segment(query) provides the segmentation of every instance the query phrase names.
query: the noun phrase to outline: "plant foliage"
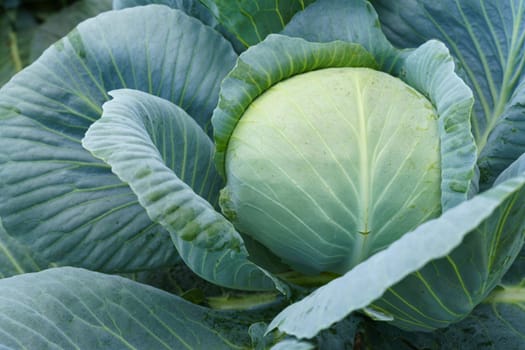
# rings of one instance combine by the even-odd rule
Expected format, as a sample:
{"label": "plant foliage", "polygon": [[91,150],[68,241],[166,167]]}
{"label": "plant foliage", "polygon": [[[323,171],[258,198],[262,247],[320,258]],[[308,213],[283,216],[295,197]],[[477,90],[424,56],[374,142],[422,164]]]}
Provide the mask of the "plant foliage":
{"label": "plant foliage", "polygon": [[29,1],[5,1],[0,12],[0,159],[0,349],[154,349],[520,349],[525,347],[525,247],[525,1],[330,0],[234,1],[212,0],[114,0],[112,11],[108,3],[86,0],[49,7]]}

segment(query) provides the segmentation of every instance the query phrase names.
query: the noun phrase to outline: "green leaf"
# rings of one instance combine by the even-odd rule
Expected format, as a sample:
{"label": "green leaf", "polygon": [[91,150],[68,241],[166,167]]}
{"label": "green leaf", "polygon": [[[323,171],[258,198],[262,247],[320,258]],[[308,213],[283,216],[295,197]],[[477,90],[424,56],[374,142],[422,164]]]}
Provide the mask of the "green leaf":
{"label": "green leaf", "polygon": [[509,270],[505,275],[502,280],[502,284],[519,284],[525,282],[525,247],[523,247],[520,253],[515,260],[513,264]]}
{"label": "green leaf", "polygon": [[[242,239],[231,223],[218,213],[206,199],[214,203],[222,182],[212,165],[213,143],[197,124],[180,108],[166,100],[134,90],[118,90],[111,93],[114,99],[104,105],[102,117],[90,127],[83,141],[84,147],[109,164],[122,181],[127,182],[153,221],[161,224],[170,233],[180,255],[193,270],[202,277],[214,283],[234,288],[247,289],[273,289],[273,282],[261,269],[247,260],[247,253]],[[201,253],[203,260],[190,259],[196,253]],[[206,254],[221,258],[217,260],[206,259]],[[222,270],[226,271],[218,278],[216,272]]]}
{"label": "green leaf", "polygon": [[234,63],[236,56],[228,42],[212,29],[178,11],[162,6],[151,5],[143,8],[134,8],[104,13],[81,24],[65,38],[46,51],[37,61],[14,78],[0,90],[0,212],[5,228],[14,239],[40,254],[52,264],[81,266],[97,270],[125,272],[173,264],[176,254],[169,235],[157,224],[152,223],[133,192],[112,173],[109,167],[95,158],[82,148],[80,141],[88,127],[100,117],[102,103],[108,99],[107,90],[126,87],[147,91],[176,103],[183,108],[203,127],[207,126],[217,100],[220,81]]}
{"label": "green leaf", "polygon": [[371,321],[370,321],[363,316],[358,314],[353,314],[329,328],[321,332],[314,338],[320,350],[341,349],[361,349],[363,346],[361,330],[364,322],[376,323]]}
{"label": "green leaf", "polygon": [[272,0],[201,0],[202,3],[210,9],[220,24],[224,26],[239,41],[247,48],[248,47],[264,40],[267,35],[281,31],[295,13],[302,10],[315,0],[282,0],[278,1]]}
{"label": "green leaf", "polygon": [[8,235],[3,226],[0,219],[0,278],[10,277],[11,276],[28,272],[33,272],[38,271],[45,266],[42,261],[40,261],[32,251],[25,246],[22,245]]}
{"label": "green leaf", "polygon": [[35,60],[50,46],[55,42],[63,37],[79,23],[102,12],[107,11],[111,9],[111,0],[82,0],[76,2],[69,6],[64,8],[57,13],[47,17],[45,22],[36,29],[32,40],[29,60],[31,62]]}
{"label": "green leaf", "polygon": [[181,10],[187,14],[200,20],[205,24],[215,28],[219,24],[209,9],[202,4],[199,0],[113,0],[113,9],[122,9],[130,7],[141,6],[152,4],[159,4],[168,6],[172,8]]}
{"label": "green leaf", "polygon": [[512,97],[507,104],[504,111],[488,137],[487,144],[480,154],[480,158],[479,165],[483,176],[482,180],[488,185],[499,174],[513,161],[525,152],[525,114],[525,78],[522,78],[520,85],[516,88]]}
{"label": "green leaf", "polygon": [[22,275],[0,280],[0,348],[46,349],[50,348],[71,349],[246,349],[252,344],[247,330],[252,323],[266,320],[267,310],[244,312],[219,312],[197,306],[169,293],[119,277],[106,275],[75,268],[56,268],[37,273]]}
{"label": "green leaf", "polygon": [[473,90],[476,101],[472,118],[473,132],[480,151],[480,160],[481,180],[484,188],[489,187],[500,172],[525,151],[523,118],[517,118],[523,111],[523,96],[525,69],[525,2],[521,0],[472,0],[464,1],[448,0],[439,2],[428,0],[404,0],[400,1],[374,0],[374,4],[386,34],[393,44],[403,48],[416,46],[428,39],[435,38],[444,41],[458,61],[459,67],[458,71]]}
{"label": "green leaf", "polygon": [[455,66],[447,48],[440,42],[433,40],[425,43],[405,56],[400,63],[396,74],[409,85],[427,96],[435,107],[439,116],[441,164],[441,204],[443,212],[466,200],[472,192],[477,157],[477,151],[474,139],[471,132],[470,117],[473,101],[472,92],[468,87],[454,72]]}
{"label": "green leaf", "polygon": [[523,317],[525,315],[519,305],[512,305],[505,303],[484,303],[477,306],[467,318],[446,328],[437,330],[433,332],[407,332],[383,322],[372,321],[357,315],[348,317],[322,332],[312,339],[320,350],[344,349],[419,350],[442,350],[453,349],[470,350],[521,349],[524,337]]}
{"label": "green leaf", "polygon": [[235,67],[222,82],[218,107],[215,111],[212,119],[216,146],[216,163],[219,173],[224,176],[225,157],[229,139],[238,121],[248,106],[267,89],[278,82],[297,74],[328,67],[369,67],[373,68],[377,65],[370,54],[359,45],[342,42],[322,43],[311,43],[299,38],[293,38],[276,34],[272,34],[264,41],[241,54]]}
{"label": "green leaf", "polygon": [[[362,324],[362,331],[364,343],[372,349],[393,350],[401,350],[424,349],[432,350],[455,349],[469,350],[522,349],[525,337],[525,325],[524,299],[525,291],[522,287],[520,290],[498,290],[493,293],[496,298],[490,298],[485,302],[474,309],[472,313],[465,319],[444,329],[440,329],[433,332],[405,332],[393,327],[384,324],[368,322]],[[520,302],[515,300],[509,301],[504,294],[514,294],[515,292],[519,293]]]}
{"label": "green leaf", "polygon": [[522,234],[525,224],[521,218],[525,215],[525,176],[521,175],[505,182],[490,190],[462,203],[446,212],[439,218],[427,222],[362,263],[341,277],[318,289],[302,300],[288,307],[275,318],[269,326],[269,330],[276,328],[300,338],[311,338],[321,330],[342,319],[350,313],[368,306],[375,310],[393,318],[392,323],[399,327],[415,330],[428,330],[438,327],[443,327],[466,316],[491,290],[499,280],[521,248],[523,241]]}
{"label": "green leaf", "polygon": [[246,49],[244,45],[216,19],[212,12],[198,0],[114,0],[113,5],[114,9],[119,9],[137,6],[143,6],[151,4],[160,4],[168,6],[172,8],[181,10],[190,16],[197,18],[205,24],[213,28],[221,33],[226,38],[230,41],[236,52],[241,52]]}
{"label": "green leaf", "polygon": [[382,71],[389,72],[393,69],[400,54],[390,43],[386,38],[380,27],[377,14],[372,6],[368,1],[360,0],[318,0],[303,11],[298,13],[285,27],[281,33],[289,36],[300,37],[312,42],[329,42],[338,40],[360,44],[374,55]]}
{"label": "green leaf", "polygon": [[213,146],[211,140],[189,115],[176,105],[166,100],[137,90],[124,89],[109,92],[114,99],[104,104],[101,118],[90,126],[81,144],[95,156],[110,165],[113,171],[121,180],[129,185],[152,220],[159,223],[174,235],[188,241],[193,241],[197,246],[213,250],[221,250],[227,248],[238,250],[243,241],[232,227],[210,204],[216,202],[218,192],[223,184],[212,164]]}
{"label": "green leaf", "polygon": [[494,183],[494,185],[496,185],[509,179],[520,175],[521,174],[525,173],[525,153],[524,153],[502,172],[496,179]]}

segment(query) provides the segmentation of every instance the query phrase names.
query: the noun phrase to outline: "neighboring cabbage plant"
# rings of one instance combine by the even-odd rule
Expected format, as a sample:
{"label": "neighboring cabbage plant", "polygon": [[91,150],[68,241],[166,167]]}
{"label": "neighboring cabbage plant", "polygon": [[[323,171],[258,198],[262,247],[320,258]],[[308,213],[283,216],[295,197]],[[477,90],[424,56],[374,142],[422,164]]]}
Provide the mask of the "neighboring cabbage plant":
{"label": "neighboring cabbage plant", "polygon": [[522,251],[525,235],[525,2],[516,0],[467,2],[328,0],[306,1],[177,1],[113,0],[115,9],[83,22],[0,89],[0,275],[0,313],[0,348],[158,349],[312,349],[475,349],[522,346],[525,329]]}

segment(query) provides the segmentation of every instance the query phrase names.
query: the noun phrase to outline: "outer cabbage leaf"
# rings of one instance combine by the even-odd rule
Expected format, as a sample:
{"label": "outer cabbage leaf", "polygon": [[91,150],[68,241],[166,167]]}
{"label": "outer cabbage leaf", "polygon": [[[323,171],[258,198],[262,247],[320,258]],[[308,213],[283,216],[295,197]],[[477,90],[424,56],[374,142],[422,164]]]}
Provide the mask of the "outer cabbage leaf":
{"label": "outer cabbage leaf", "polygon": [[121,277],[105,275],[76,268],[56,268],[37,273],[27,274],[0,280],[0,347],[11,349],[19,348],[36,349],[58,348],[63,349],[245,349],[251,347],[251,341],[248,335],[248,328],[252,323],[266,320],[272,308],[242,312],[222,312],[210,310],[190,303],[183,299],[152,287],[140,284]]}
{"label": "outer cabbage leaf", "polygon": [[204,6],[202,2],[198,0],[113,0],[113,7],[116,9],[138,6],[143,6],[151,4],[160,4],[168,6],[172,8],[182,10],[187,14],[198,19],[208,26],[210,26],[221,33],[226,38],[230,41],[236,52],[242,52],[247,48],[240,41],[217,20],[211,10]]}
{"label": "outer cabbage leaf", "polygon": [[[418,348],[439,349],[450,348],[473,349],[519,348],[523,342],[525,335],[525,329],[523,325],[525,318],[525,290],[523,286],[524,278],[524,249],[522,249],[509,270],[504,276],[500,284],[481,304],[477,306],[469,316],[460,322],[432,333],[413,333],[401,332],[397,329],[382,325],[367,325],[365,333],[366,342],[372,346],[387,349],[398,349],[410,346]],[[525,173],[525,154],[515,162],[498,177],[495,185]],[[503,258],[506,266],[511,258],[507,255]],[[470,268],[467,264],[464,275],[467,275]],[[402,340],[392,342],[392,338]],[[503,241],[505,237],[498,237]]]}
{"label": "outer cabbage leaf", "polygon": [[316,2],[294,16],[281,33],[289,36],[300,37],[312,42],[327,42],[338,40],[361,44],[368,51],[372,53],[379,65],[380,70],[390,72],[396,65],[398,59],[403,54],[395,49],[385,36],[379,24],[378,16],[373,7],[368,1],[360,0],[317,0]]}
{"label": "outer cabbage leaf", "polygon": [[107,12],[85,22],[43,54],[39,60],[19,74],[0,90],[0,214],[7,232],[20,243],[39,253],[46,260],[60,264],[74,265],[109,271],[129,271],[154,267],[172,263],[176,256],[170,237],[159,225],[152,223],[133,192],[112,173],[109,168],[82,148],[80,141],[90,124],[100,117],[102,103],[108,99],[107,90],[128,87],[150,92],[176,103],[187,111],[201,126],[206,127],[217,99],[220,80],[234,63],[236,56],[228,42],[212,29],[178,11],[162,6],[152,6]]}
{"label": "outer cabbage leaf", "polygon": [[[426,349],[431,350],[454,349],[475,350],[512,349],[521,349],[525,336],[525,329],[524,325],[525,317],[523,295],[524,291],[520,290],[521,298],[512,300],[495,300],[491,298],[475,308],[469,316],[463,320],[444,329],[440,329],[433,332],[405,332],[393,327],[377,322],[368,322],[362,325],[362,333],[363,343],[373,349],[396,350]],[[493,295],[499,295],[507,291],[497,291]]]}
{"label": "outer cabbage leaf", "polygon": [[259,42],[265,39],[267,35],[281,31],[295,13],[302,10],[315,0],[282,0],[278,1],[272,0],[201,0],[202,3],[208,7],[217,19],[219,23],[237,39],[246,48]]}
{"label": "outer cabbage leaf", "polygon": [[437,110],[440,131],[441,173],[441,201],[442,211],[446,211],[465,200],[475,191],[476,171],[477,150],[474,139],[470,130],[470,115],[473,103],[472,91],[465,84],[454,72],[455,65],[446,47],[438,41],[429,41],[419,47],[403,58],[396,75],[429,98]]}
{"label": "outer cabbage leaf", "polygon": [[165,5],[175,9],[181,10],[189,15],[198,19],[207,25],[213,27],[217,27],[219,24],[209,9],[202,4],[200,0],[113,0],[113,9],[121,9],[138,6],[143,6],[153,4]]}
{"label": "outer cabbage leaf", "polygon": [[[311,341],[316,344],[316,349],[322,350],[341,349],[355,349],[407,350],[419,349],[432,350],[457,349],[468,350],[521,349],[523,342],[525,330],[523,326],[523,302],[510,301],[510,300],[495,302],[489,299],[476,307],[467,318],[446,328],[437,330],[433,332],[408,332],[392,326],[387,323],[374,321],[357,314],[346,318],[326,330],[321,332]],[[501,293],[498,290],[495,294]]]}
{"label": "outer cabbage leaf", "polygon": [[395,1],[375,0],[374,3],[387,37],[398,47],[411,47],[431,38],[437,38],[445,42],[459,62],[459,73],[473,90],[476,101],[472,118],[473,130],[480,152],[479,161],[482,187],[486,188],[491,185],[500,172],[521,155],[525,150],[525,122],[524,114],[525,68],[525,2],[521,0],[472,0],[462,1],[448,0],[439,2],[427,0],[409,0]]}
{"label": "outer cabbage leaf", "polygon": [[[476,350],[481,349],[498,349],[502,348],[517,349],[522,347],[525,336],[525,290],[523,286],[524,276],[525,249],[518,256],[500,284],[503,287],[498,287],[479,305],[473,311],[467,318],[444,329],[440,329],[432,333],[424,332],[405,332],[383,323],[367,322],[360,327],[365,344],[373,348],[391,350],[422,348],[431,350],[454,349]],[[521,161],[510,169],[512,173],[507,179],[523,173],[525,163]]]}
{"label": "outer cabbage leaf", "polygon": [[522,250],[518,256],[509,270],[505,275],[502,280],[502,285],[518,285],[522,284],[525,280],[525,247],[523,247]]}
{"label": "outer cabbage leaf", "polygon": [[430,330],[464,318],[495,286],[521,249],[525,224],[522,219],[525,214],[525,175],[521,174],[447,211],[439,218],[429,221],[407,234],[384,250],[374,255],[344,275],[318,289],[302,300],[288,307],[275,318],[269,326],[269,330],[276,328],[301,338],[311,338],[321,330],[342,319],[351,312],[367,307],[399,327],[412,330]]}
{"label": "outer cabbage leaf", "polygon": [[[213,143],[197,124],[180,108],[166,100],[136,90],[119,90],[110,93],[115,99],[104,104],[102,117],[90,127],[83,141],[84,147],[109,164],[122,181],[127,182],[153,221],[159,223],[170,232],[173,241],[183,259],[200,276],[216,284],[239,289],[273,289],[273,282],[261,269],[247,260],[247,253],[242,239],[231,223],[215,210],[203,196],[216,195],[222,183],[213,165]],[[200,260],[189,257],[199,254]],[[216,198],[208,198],[213,203]]]}
{"label": "outer cabbage leaf", "polygon": [[39,270],[46,265],[29,249],[27,247],[20,244],[7,234],[0,221],[0,278],[10,277],[10,276],[23,273],[39,271]]}

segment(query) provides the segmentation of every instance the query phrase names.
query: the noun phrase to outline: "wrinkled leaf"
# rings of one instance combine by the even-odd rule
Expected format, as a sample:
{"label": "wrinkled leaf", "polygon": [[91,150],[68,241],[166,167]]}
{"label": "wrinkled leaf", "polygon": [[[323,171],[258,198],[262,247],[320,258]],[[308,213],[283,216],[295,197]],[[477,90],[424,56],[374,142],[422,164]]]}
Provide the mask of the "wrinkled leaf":
{"label": "wrinkled leaf", "polygon": [[295,13],[302,10],[315,0],[283,0],[279,1],[271,0],[201,0],[202,3],[208,7],[217,19],[219,23],[247,48],[265,39],[267,35],[281,31]]}
{"label": "wrinkled leaf", "polygon": [[364,0],[318,0],[295,16],[285,27],[281,33],[288,36],[300,37],[313,42],[328,42],[336,40],[358,43],[373,54],[382,71],[389,72],[393,69],[400,54],[390,43],[386,38],[379,25],[377,14],[371,4]]}
{"label": "wrinkled leaf", "polygon": [[470,128],[470,115],[473,103],[472,92],[454,72],[455,66],[447,48],[440,42],[432,40],[425,43],[411,52],[402,60],[397,73],[400,78],[429,98],[437,110],[440,131],[441,173],[441,206],[443,212],[455,206],[465,200],[472,194],[473,180],[475,180],[476,154],[477,149]]}
{"label": "wrinkled leaf", "polygon": [[505,275],[502,280],[502,284],[522,284],[525,280],[525,247],[523,247],[520,253],[515,260],[513,264],[509,270]]}
{"label": "wrinkled leaf", "polygon": [[218,312],[197,306],[169,293],[119,277],[106,275],[75,268],[56,268],[37,273],[27,274],[0,280],[0,348],[10,348],[45,349],[50,348],[73,349],[245,349],[252,344],[247,332],[251,323],[266,320],[265,310],[244,312]]}
{"label": "wrinkled leaf", "polygon": [[0,220],[0,278],[8,277],[19,274],[38,271],[45,266],[42,261],[37,258],[36,254],[26,247],[18,243],[17,241],[10,237],[3,227]]}
{"label": "wrinkled leaf", "polygon": [[[104,105],[102,117],[90,127],[82,144],[95,155],[111,165],[112,171],[131,187],[152,220],[159,223],[169,231],[181,257],[200,276],[219,285],[243,289],[273,289],[272,282],[261,269],[247,260],[247,253],[242,239],[231,223],[215,210],[205,198],[214,202],[222,182],[213,165],[213,142],[184,111],[168,101],[135,90],[119,90],[111,93],[114,99]],[[202,260],[189,259],[196,253],[202,254]]]}
{"label": "wrinkled leaf", "polygon": [[130,7],[141,6],[152,4],[166,5],[174,9],[180,9],[189,15],[198,19],[204,23],[212,27],[216,27],[218,24],[212,13],[202,4],[200,0],[113,0],[113,9],[122,9]]}
{"label": "wrinkled leaf", "polygon": [[160,4],[168,6],[175,9],[179,9],[189,15],[198,19],[207,25],[218,31],[226,38],[230,41],[236,52],[241,52],[245,50],[245,46],[215,18],[214,14],[199,0],[114,0],[113,5],[114,9],[120,9],[128,7],[141,6],[152,4]]}
{"label": "wrinkled leaf", "polygon": [[[318,289],[302,300],[288,307],[275,318],[269,326],[269,330],[276,328],[301,338],[311,338],[321,330],[342,319],[351,312],[365,307],[373,302],[374,309],[394,318],[393,323],[404,328],[429,330],[462,319],[487,294],[512,262],[512,254],[517,255],[516,247],[521,247],[524,224],[515,219],[523,217],[525,205],[525,175],[511,179],[488,191],[460,204],[444,213],[441,217],[427,222],[362,263],[341,277]],[[476,241],[477,237],[488,235],[483,229],[496,226],[508,231],[505,243],[500,246],[490,239],[480,242],[489,244],[486,253],[478,246],[471,247],[479,253],[466,266],[469,275],[460,275],[455,267],[470,257],[469,241]],[[484,277],[473,273],[472,265],[479,259],[486,259],[492,266],[479,266],[488,276]],[[432,285],[425,279],[427,272],[431,277]],[[424,266],[424,271],[416,272]],[[451,267],[446,270],[446,263]],[[492,233],[493,239],[498,236]],[[436,276],[439,270],[440,278]],[[434,269],[433,264],[439,265]]]}
{"label": "wrinkled leaf", "polygon": [[103,112],[101,118],[90,126],[81,144],[96,157],[103,160],[112,167],[112,171],[131,187],[152,220],[161,224],[172,234],[187,241],[194,241],[197,246],[214,250],[228,248],[239,249],[242,240],[229,224],[225,223],[221,215],[214,210],[213,206],[222,183],[212,164],[213,144],[211,140],[190,116],[179,107],[164,99],[137,90],[123,89],[110,92],[113,99],[103,105]]}
{"label": "wrinkled leaf", "polygon": [[133,192],[112,173],[109,167],[93,157],[81,146],[80,141],[90,124],[100,117],[102,103],[108,99],[107,90],[126,87],[150,92],[174,102],[183,108],[203,127],[207,125],[218,96],[219,82],[234,63],[236,56],[228,42],[212,29],[178,11],[162,6],[152,5],[146,8],[134,8],[104,13],[81,24],[65,38],[46,51],[36,62],[18,75],[0,90],[0,215],[7,231],[16,240],[41,254],[43,258],[61,265],[73,265],[108,271],[130,271],[172,264],[176,256],[170,237],[159,225],[152,223]]}

